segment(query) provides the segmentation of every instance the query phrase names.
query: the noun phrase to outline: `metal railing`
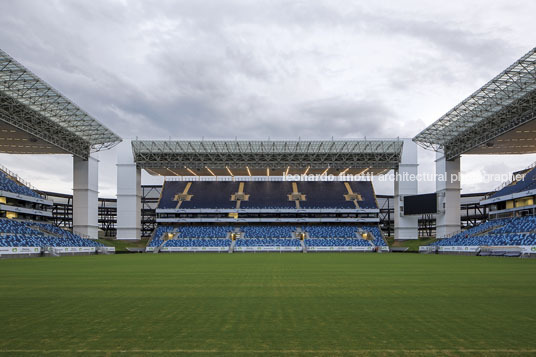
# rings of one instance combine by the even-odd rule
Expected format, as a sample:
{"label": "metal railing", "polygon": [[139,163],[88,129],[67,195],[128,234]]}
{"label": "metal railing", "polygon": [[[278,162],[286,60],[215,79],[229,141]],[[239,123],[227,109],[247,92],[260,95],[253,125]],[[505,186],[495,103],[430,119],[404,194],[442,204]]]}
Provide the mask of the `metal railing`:
{"label": "metal railing", "polygon": [[18,183],[34,191],[38,190],[37,189],[36,187],[31,184],[27,181],[23,179],[18,175],[7,168],[4,165],[0,164],[0,171],[2,171],[11,178],[15,180]]}
{"label": "metal railing", "polygon": [[[514,175],[512,172],[512,176],[510,180],[504,182],[496,188],[493,190],[487,195],[486,194],[486,199],[490,197],[494,194],[506,187],[510,185],[515,181],[514,179]],[[535,167],[536,167],[536,162],[534,162],[527,167],[521,170],[516,171],[518,172],[521,171],[525,171],[525,174],[522,179],[523,181],[526,174],[531,169]]]}

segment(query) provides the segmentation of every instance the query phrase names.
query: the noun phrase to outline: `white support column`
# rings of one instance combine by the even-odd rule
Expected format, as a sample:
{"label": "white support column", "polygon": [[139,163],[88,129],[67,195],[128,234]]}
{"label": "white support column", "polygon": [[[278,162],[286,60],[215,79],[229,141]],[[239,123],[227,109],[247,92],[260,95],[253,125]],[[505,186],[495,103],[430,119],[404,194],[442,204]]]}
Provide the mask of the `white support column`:
{"label": "white support column", "polygon": [[417,145],[410,139],[404,139],[401,161],[399,165],[399,170],[395,172],[394,195],[394,208],[395,240],[401,240],[418,239],[418,216],[405,216],[403,210],[403,198],[407,195],[416,195],[418,192],[418,183],[417,179],[418,169],[418,164]]}
{"label": "white support column", "polygon": [[442,151],[439,151],[436,156],[436,188],[438,207],[438,211],[436,217],[436,237],[444,237],[449,234],[454,233],[460,230],[461,215],[460,208],[460,193],[461,189],[460,172],[460,158],[453,160],[446,160]]}
{"label": "white support column", "polygon": [[131,140],[125,140],[118,145],[117,160],[117,239],[141,239],[141,171],[134,161],[131,144]]}
{"label": "white support column", "polygon": [[91,154],[87,161],[73,155],[73,232],[92,239],[98,239],[98,159],[96,154]]}

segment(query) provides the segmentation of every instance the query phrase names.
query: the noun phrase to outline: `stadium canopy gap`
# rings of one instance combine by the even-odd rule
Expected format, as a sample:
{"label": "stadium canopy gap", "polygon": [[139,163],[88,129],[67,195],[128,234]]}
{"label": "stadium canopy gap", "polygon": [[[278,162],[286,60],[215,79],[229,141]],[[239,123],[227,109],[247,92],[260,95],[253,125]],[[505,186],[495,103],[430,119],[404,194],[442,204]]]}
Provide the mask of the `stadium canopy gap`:
{"label": "stadium canopy gap", "polygon": [[213,140],[174,140],[132,140],[134,159],[138,166],[153,175],[170,176],[277,176],[303,174],[309,175],[370,174],[384,173],[392,169],[397,169],[400,162],[403,143],[400,139],[363,139],[359,140]]}
{"label": "stadium canopy gap", "polygon": [[416,143],[425,148],[437,151],[436,166],[436,191],[438,195],[438,213],[436,217],[437,237],[444,237],[460,231],[460,155],[465,154],[481,155],[486,154],[521,154],[536,153],[536,49],[535,47],[510,66],[413,138]]}
{"label": "stadium canopy gap", "polygon": [[121,138],[96,120],[2,50],[0,50],[0,152],[12,154],[73,154],[73,230],[77,233],[90,238],[97,238],[98,190],[98,160],[91,154],[111,148],[120,142]]}

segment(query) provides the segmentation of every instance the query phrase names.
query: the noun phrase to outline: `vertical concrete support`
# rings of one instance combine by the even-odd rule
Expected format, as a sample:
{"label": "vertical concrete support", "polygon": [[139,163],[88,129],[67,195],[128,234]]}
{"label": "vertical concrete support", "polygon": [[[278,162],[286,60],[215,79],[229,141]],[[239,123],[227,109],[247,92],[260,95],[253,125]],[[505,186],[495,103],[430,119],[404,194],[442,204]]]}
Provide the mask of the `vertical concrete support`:
{"label": "vertical concrete support", "polygon": [[125,140],[117,147],[117,209],[117,239],[141,239],[141,171],[134,161],[131,144],[131,140]]}
{"label": "vertical concrete support", "polygon": [[416,195],[418,192],[418,182],[417,178],[418,170],[418,164],[417,145],[410,139],[403,139],[404,141],[401,160],[398,171],[395,172],[394,193],[394,209],[395,239],[399,240],[418,239],[418,216],[405,216],[403,210],[403,198],[407,195]]}
{"label": "vertical concrete support", "polygon": [[436,216],[436,237],[444,237],[460,230],[461,215],[460,208],[460,194],[461,190],[460,171],[460,158],[453,160],[446,160],[442,151],[439,151],[436,156],[436,188],[438,207],[438,212]]}
{"label": "vertical concrete support", "polygon": [[96,154],[91,154],[87,161],[73,155],[73,232],[92,239],[98,239],[98,159]]}

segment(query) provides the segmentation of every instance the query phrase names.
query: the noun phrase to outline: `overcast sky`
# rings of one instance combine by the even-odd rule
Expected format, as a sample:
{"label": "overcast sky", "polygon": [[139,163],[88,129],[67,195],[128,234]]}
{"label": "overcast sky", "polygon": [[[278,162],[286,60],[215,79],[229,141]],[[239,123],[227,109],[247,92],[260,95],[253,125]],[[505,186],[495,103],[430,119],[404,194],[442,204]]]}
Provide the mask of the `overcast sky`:
{"label": "overcast sky", "polygon": [[[272,138],[304,139],[412,137],[536,45],[536,0],[481,1],[221,1],[110,1],[48,1],[1,0],[0,5],[0,47],[122,137],[190,139],[229,138],[249,139]],[[68,156],[19,156],[0,154],[0,162],[40,189],[70,193],[72,186],[72,158]],[[519,156],[463,156],[462,169],[465,174],[502,173],[526,167],[536,159],[535,155]],[[100,153],[100,192],[103,197],[115,197],[115,150]],[[464,192],[474,192],[495,188],[500,182],[483,183],[471,178],[462,182]],[[434,153],[419,150],[420,172],[434,172]],[[160,183],[161,179],[144,174],[142,184]],[[392,185],[377,184],[378,193],[392,193]],[[434,183],[420,184],[420,192],[433,191]]]}

